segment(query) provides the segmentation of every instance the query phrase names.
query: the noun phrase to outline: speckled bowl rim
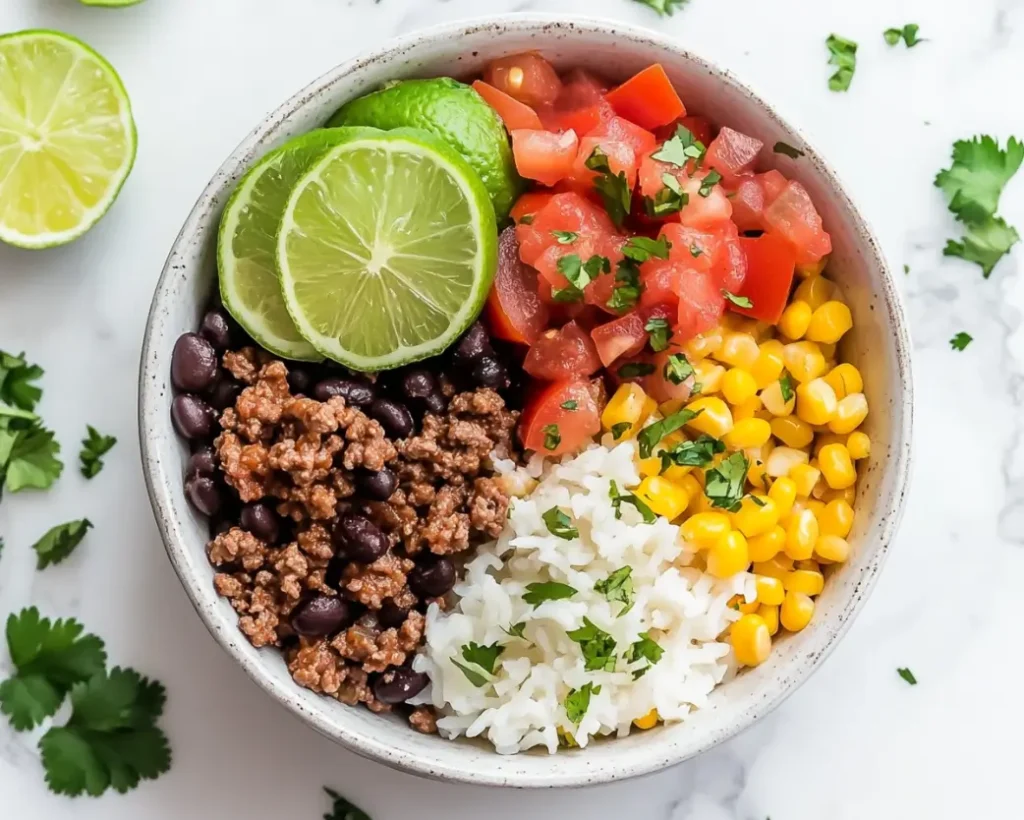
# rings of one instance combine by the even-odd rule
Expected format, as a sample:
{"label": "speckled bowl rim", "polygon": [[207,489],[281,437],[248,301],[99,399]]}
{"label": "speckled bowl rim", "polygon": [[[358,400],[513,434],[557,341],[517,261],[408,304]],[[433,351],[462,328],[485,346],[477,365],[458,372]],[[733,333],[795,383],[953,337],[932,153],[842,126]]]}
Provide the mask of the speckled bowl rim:
{"label": "speckled bowl rim", "polygon": [[893,447],[883,471],[892,473],[894,491],[875,514],[880,520],[877,542],[844,607],[832,613],[837,625],[821,632],[822,639],[791,660],[786,672],[732,721],[708,733],[703,746],[651,735],[645,755],[596,768],[587,765],[584,750],[573,764],[561,757],[543,773],[516,771],[513,756],[483,772],[459,765],[458,753],[434,757],[399,748],[368,733],[312,713],[303,703],[317,694],[274,679],[263,662],[250,660],[227,635],[239,633],[208,601],[211,577],[190,575],[183,531],[173,512],[169,477],[155,456],[154,436],[166,425],[166,409],[159,386],[166,375],[156,371],[160,358],[153,349],[168,311],[169,283],[182,274],[181,259],[209,226],[215,199],[257,157],[286,121],[353,72],[376,61],[395,62],[402,54],[425,41],[455,38],[477,33],[513,31],[530,35],[572,30],[576,34],[607,35],[672,52],[734,88],[783,128],[803,138],[802,132],[785,121],[752,89],[729,72],[678,46],[672,39],[652,31],[595,18],[563,15],[508,14],[436,26],[398,38],[366,55],[345,62],[304,88],[261,122],[238,146],[205,188],[178,234],[156,287],[146,326],[140,367],[139,398],[141,452],[147,489],[166,551],[192,603],[215,639],[260,687],[319,732],[363,756],[404,771],[449,782],[527,788],[584,786],[652,773],[702,753],[742,731],[776,708],[808,678],[840,641],[873,588],[901,519],[910,476],[912,455],[913,387],[910,356],[911,346],[902,301],[877,239],[830,166],[804,139],[807,162],[812,162],[844,209],[854,216],[853,228],[871,254],[863,262],[877,271],[886,325],[893,335],[896,354],[895,367],[904,388],[897,400],[901,423],[891,429]]}

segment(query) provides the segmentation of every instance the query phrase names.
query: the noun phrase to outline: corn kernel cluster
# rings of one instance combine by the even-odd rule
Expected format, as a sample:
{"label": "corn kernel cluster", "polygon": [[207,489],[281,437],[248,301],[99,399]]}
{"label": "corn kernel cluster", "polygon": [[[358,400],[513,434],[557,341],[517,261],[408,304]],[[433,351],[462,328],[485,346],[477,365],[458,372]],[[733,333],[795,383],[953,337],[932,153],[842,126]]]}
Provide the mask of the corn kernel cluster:
{"label": "corn kernel cluster", "polygon": [[[806,627],[814,615],[816,597],[824,590],[826,566],[846,561],[851,550],[846,539],[853,525],[857,462],[868,457],[872,441],[860,428],[869,412],[861,374],[854,365],[836,361],[836,346],[853,325],[851,312],[832,283],[817,271],[800,282],[776,327],[729,313],[719,327],[680,346],[693,368],[701,392],[686,402],[670,401],[657,406],[638,384],[623,384],[608,402],[601,419],[605,431],[628,422],[629,428],[619,439],[635,436],[651,418],[666,417],[682,408],[702,412],[681,431],[671,432],[639,466],[643,479],[634,493],[654,511],[680,525],[682,537],[699,551],[695,561],[713,575],[724,578],[748,570],[756,575],[757,599],[749,603],[737,598],[731,604],[742,613],[727,634],[740,665],[757,666],[769,657],[773,638],[779,631],[798,632]],[[659,452],[702,433],[720,439],[727,449],[714,457],[712,467],[737,451],[744,451],[749,461],[744,498],[734,512],[715,508],[704,493],[705,473],[701,468],[662,464]],[[646,729],[656,723],[656,714],[635,723]]]}

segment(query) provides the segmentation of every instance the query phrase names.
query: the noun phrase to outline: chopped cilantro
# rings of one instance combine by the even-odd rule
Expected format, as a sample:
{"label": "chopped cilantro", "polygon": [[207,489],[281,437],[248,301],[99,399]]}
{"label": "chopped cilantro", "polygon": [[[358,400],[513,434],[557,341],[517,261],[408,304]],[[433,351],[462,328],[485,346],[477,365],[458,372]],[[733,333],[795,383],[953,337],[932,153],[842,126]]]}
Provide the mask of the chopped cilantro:
{"label": "chopped cilantro", "polygon": [[664,418],[649,425],[638,433],[637,438],[641,458],[649,458],[654,448],[664,437],[677,430],[698,416],[702,411],[693,412],[684,408]]}
{"label": "chopped cilantro", "polygon": [[826,40],[826,44],[831,56],[828,63],[838,68],[830,78],[828,83],[830,90],[837,92],[844,92],[849,89],[856,66],[857,43],[832,33]]}
{"label": "chopped cilantro", "polygon": [[632,426],[630,422],[621,422],[613,425],[610,430],[614,440],[619,440],[630,428]]}
{"label": "chopped cilantro", "polygon": [[510,625],[508,629],[504,630],[509,636],[524,639],[524,634],[526,623],[524,622],[519,622]]}
{"label": "chopped cilantro", "polygon": [[37,554],[37,569],[41,570],[52,564],[59,563],[69,556],[83,539],[86,533],[94,525],[87,519],[80,519],[55,526],[45,533],[33,546]]}
{"label": "chopped cilantro", "polygon": [[643,362],[630,362],[620,366],[617,371],[618,376],[623,379],[627,379],[645,376],[653,373],[655,369],[654,365]]}
{"label": "chopped cilantro", "polygon": [[33,412],[42,395],[41,389],[33,383],[39,380],[45,373],[38,365],[29,365],[24,354],[15,355],[0,351],[0,401],[26,411]]}
{"label": "chopped cilantro", "polygon": [[332,801],[332,805],[331,809],[327,814],[323,815],[323,820],[372,820],[367,814],[355,805],[329,788],[324,788],[325,791]]}
{"label": "chopped cilantro", "polygon": [[586,167],[598,173],[594,180],[594,187],[601,197],[606,210],[616,227],[622,227],[631,208],[632,192],[624,171],[615,174],[611,170],[607,155],[597,146],[585,163]]}
{"label": "chopped cilantro", "polygon": [[621,518],[621,504],[626,503],[631,504],[640,514],[644,522],[649,524],[655,522],[657,517],[650,508],[634,494],[623,494],[619,491],[616,483],[611,480],[609,490],[609,496],[615,511],[616,518]]}
{"label": "chopped cilantro", "polygon": [[745,309],[753,308],[753,302],[749,297],[736,295],[727,290],[723,289],[722,294],[727,301],[737,307]]}
{"label": "chopped cilantro", "polygon": [[627,658],[628,662],[634,662],[642,660],[646,660],[651,665],[658,663],[664,653],[664,649],[651,638],[648,632],[644,632],[639,634],[640,639],[632,644],[628,653]]}
{"label": "chopped cilantro", "polygon": [[0,493],[5,488],[13,493],[28,488],[47,489],[60,475],[64,466],[57,457],[60,448],[52,432],[46,429],[34,411],[42,394],[40,388],[34,384],[44,373],[37,365],[28,364],[23,354],[17,356],[0,351]]}
{"label": "chopped cilantro", "polygon": [[583,295],[583,290],[603,272],[610,272],[610,261],[605,257],[593,255],[584,263],[577,254],[567,254],[558,260],[557,269],[570,282],[569,286],[555,291],[554,295],[557,301],[579,301]]}
{"label": "chopped cilantro", "polygon": [[611,296],[607,302],[607,306],[613,310],[619,312],[627,310],[635,306],[643,289],[640,279],[640,272],[635,262],[625,257],[618,264],[615,279],[616,285]]}
{"label": "chopped cilantro", "polygon": [[664,368],[664,375],[666,379],[674,384],[680,384],[696,372],[685,355],[681,353],[673,353],[668,356]]}
{"label": "chopped cilantro", "polygon": [[532,224],[534,220],[534,214],[529,214],[521,217],[518,224],[523,224],[528,225]]}
{"label": "chopped cilantro", "polygon": [[677,11],[682,9],[690,0],[634,0],[651,8],[662,16],[671,16]]}
{"label": "chopped cilantro", "polygon": [[645,324],[645,330],[649,335],[649,343],[652,351],[659,352],[666,349],[673,334],[667,319],[660,317],[650,317]]}
{"label": "chopped cilantro", "polygon": [[695,258],[699,257],[703,252],[702,248],[695,243],[692,243],[689,249],[691,256]]}
{"label": "chopped cilantro", "polygon": [[905,275],[909,275],[910,271],[910,267],[907,263],[903,265],[903,270]]}
{"label": "chopped cilantro", "polygon": [[917,679],[909,668],[898,668],[897,671],[900,677],[910,685],[917,685]]}
{"label": "chopped cilantro", "polygon": [[462,657],[470,664],[474,664],[484,669],[489,674],[493,674],[497,660],[504,651],[504,647],[497,643],[485,646],[480,645],[474,642],[470,642],[461,648]]}
{"label": "chopped cilantro", "polygon": [[959,351],[963,351],[973,339],[971,335],[962,331],[956,334],[950,341],[950,344],[953,350]]}
{"label": "chopped cilantro", "polygon": [[542,430],[544,434],[544,447],[548,450],[554,450],[561,444],[561,438],[558,426],[557,424],[547,424]]}
{"label": "chopped cilantro", "polygon": [[707,470],[705,474],[705,495],[710,500],[713,507],[723,508],[731,512],[735,512],[739,509],[744,493],[743,489],[749,466],[749,462],[744,452],[735,452],[721,462],[717,467]]}
{"label": "chopped cilantro", "polygon": [[665,142],[660,150],[651,155],[651,158],[663,162],[679,167],[683,167],[691,160],[698,162],[703,159],[707,149],[702,142],[696,139],[695,135],[683,125],[678,125],[675,134]]}
{"label": "chopped cilantro", "polygon": [[595,583],[594,590],[605,597],[610,602],[621,602],[625,608],[619,613],[620,617],[632,608],[634,597],[633,583],[631,577],[632,568],[628,565],[610,573],[607,578]]}
{"label": "chopped cilantro", "polygon": [[535,607],[546,601],[561,600],[571,598],[578,591],[569,585],[558,582],[534,582],[527,585],[523,598],[524,602]]}
{"label": "chopped cilantro", "polygon": [[668,259],[672,244],[665,235],[656,240],[642,236],[633,236],[628,239],[622,249],[624,256],[639,263],[645,262],[652,258],[663,259]]}
{"label": "chopped cilantro", "polygon": [[564,540],[571,540],[579,537],[579,532],[578,528],[574,527],[569,516],[557,507],[553,507],[543,513],[542,518],[549,532],[553,535]]}
{"label": "chopped cilantro", "polygon": [[452,657],[451,661],[465,676],[476,688],[481,688],[487,685],[491,682],[489,678],[480,672]]}
{"label": "chopped cilantro", "polygon": [[568,720],[575,725],[579,725],[589,708],[591,696],[600,693],[601,687],[589,682],[579,689],[573,689],[567,694],[564,704]]}
{"label": "chopped cilantro", "polygon": [[887,29],[883,34],[885,41],[891,46],[897,45],[901,39],[905,42],[907,48],[911,48],[924,41],[923,39],[918,37],[919,25],[915,24],[907,24],[902,27],[895,27]]}
{"label": "chopped cilantro", "polygon": [[714,170],[710,170],[702,180],[698,192],[701,197],[707,198],[711,193],[714,186],[721,182],[722,178],[721,174]]}
{"label": "chopped cilantro", "polygon": [[784,403],[787,403],[793,399],[795,395],[795,390],[793,384],[792,376],[784,369],[779,381],[780,387],[780,392]]}
{"label": "chopped cilantro", "polygon": [[555,230],[551,233],[556,239],[558,243],[564,245],[574,243],[578,238],[578,233],[566,231]]}
{"label": "chopped cilantro", "polygon": [[79,455],[82,475],[88,479],[96,476],[102,469],[104,465],[101,457],[110,451],[117,442],[115,437],[102,435],[91,426],[87,424],[87,438],[82,440],[82,448]]}
{"label": "chopped cilantro", "polygon": [[804,152],[782,141],[775,142],[773,149],[774,153],[782,154],[794,159],[797,159],[804,156]]}
{"label": "chopped cilantro", "polygon": [[662,471],[673,465],[705,468],[712,463],[714,456],[725,451],[725,444],[721,440],[703,433],[696,440],[679,442],[672,447],[661,452]]}
{"label": "chopped cilantro", "polygon": [[667,216],[680,211],[689,201],[689,195],[684,191],[676,178],[668,173],[663,173],[662,180],[664,187],[653,197],[644,197],[644,207],[647,215],[653,218]]}
{"label": "chopped cilantro", "polygon": [[575,400],[567,400],[560,405],[561,408],[570,411],[576,411],[578,408],[578,402]]}
{"label": "chopped cilantro", "polygon": [[589,618],[583,617],[583,626],[575,630],[567,632],[568,638],[580,644],[585,663],[585,669],[589,671],[614,671],[616,663],[615,651],[616,643],[613,636],[597,627]]}

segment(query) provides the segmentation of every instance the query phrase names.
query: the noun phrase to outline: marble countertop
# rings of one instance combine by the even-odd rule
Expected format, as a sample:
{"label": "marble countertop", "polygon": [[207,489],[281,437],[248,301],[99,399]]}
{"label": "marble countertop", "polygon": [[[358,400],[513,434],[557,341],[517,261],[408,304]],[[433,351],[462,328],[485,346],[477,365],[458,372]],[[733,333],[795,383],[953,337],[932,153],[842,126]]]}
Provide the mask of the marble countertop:
{"label": "marble countertop", "polygon": [[[48,794],[34,746],[0,720],[0,814],[21,820],[279,818],[314,820],[326,809],[320,786],[330,785],[364,807],[375,819],[634,818],[649,820],[839,820],[1019,816],[1020,737],[1024,724],[1020,578],[1024,575],[1024,338],[1019,325],[1024,296],[1018,252],[985,281],[976,266],[941,258],[941,248],[955,227],[931,181],[948,162],[952,141],[978,133],[1024,136],[1024,106],[1015,85],[1024,72],[1024,1],[1013,0],[878,0],[845,3],[804,0],[694,0],[671,20],[628,0],[465,0],[155,0],[117,11],[84,8],[72,0],[4,0],[0,31],[51,27],[77,34],[113,61],[131,94],[141,139],[136,167],[112,212],[74,246],[36,253],[0,247],[0,349],[26,351],[47,369],[42,413],[63,443],[67,470],[51,492],[7,496],[0,505],[0,531],[8,543],[0,565],[0,614],[34,603],[51,613],[75,616],[106,639],[112,659],[163,680],[170,691],[166,725],[175,755],[171,773],[126,795],[71,801]],[[658,28],[752,83],[828,155],[875,226],[895,267],[912,268],[901,284],[912,324],[917,385],[916,474],[900,535],[874,594],[846,638],[810,682],[761,724],[698,759],[642,780],[572,792],[520,793],[444,785],[402,775],[343,751],[294,719],[262,694],[214,643],[190,607],[161,547],[143,486],[136,433],[136,375],[146,310],[167,249],[203,184],[255,122],[305,83],[359,51],[429,24],[474,16],[486,10],[582,13]],[[29,545],[53,523],[87,515],[97,526],[81,549],[62,565],[37,574]],[[861,42],[860,63],[849,94],[829,93],[824,38],[833,31]],[[121,438],[98,479],[85,483],[73,465],[86,421]],[[915,21],[929,42],[910,51],[885,46],[882,30]],[[1010,223],[1024,227],[1024,178],[1012,182],[1000,210]],[[947,340],[962,329],[976,339],[965,352],[951,352]],[[903,665],[914,670],[920,685],[911,688],[895,674]]]}

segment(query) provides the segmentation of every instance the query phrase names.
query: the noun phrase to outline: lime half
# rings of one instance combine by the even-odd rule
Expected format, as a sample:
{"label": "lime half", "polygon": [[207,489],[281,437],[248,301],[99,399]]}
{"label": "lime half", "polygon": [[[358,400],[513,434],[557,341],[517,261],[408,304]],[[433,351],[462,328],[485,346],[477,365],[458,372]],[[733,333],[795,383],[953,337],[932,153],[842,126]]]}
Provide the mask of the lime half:
{"label": "lime half", "polygon": [[355,135],[366,133],[372,129],[339,128],[318,130],[294,139],[262,158],[241,180],[228,202],[221,219],[218,240],[218,265],[221,296],[225,306],[242,327],[262,346],[281,357],[295,360],[318,361],[323,358],[299,333],[290,317],[282,296],[276,264],[276,234],[291,190],[313,164],[330,148]]}
{"label": "lime half", "polygon": [[84,234],[107,212],[132,168],[136,151],[136,133],[127,94],[116,72],[100,55],[76,39],[55,31],[29,30],[0,37],[0,241],[26,248],[41,248],[64,244]]}
{"label": "lime half", "polygon": [[288,200],[277,241],[277,260],[284,300],[299,331],[321,354],[359,371],[379,371],[437,354],[455,341],[474,319],[485,300],[496,266],[496,223],[488,193],[475,172],[454,150],[430,134],[413,129],[398,129],[348,140],[327,152],[296,185]]}

